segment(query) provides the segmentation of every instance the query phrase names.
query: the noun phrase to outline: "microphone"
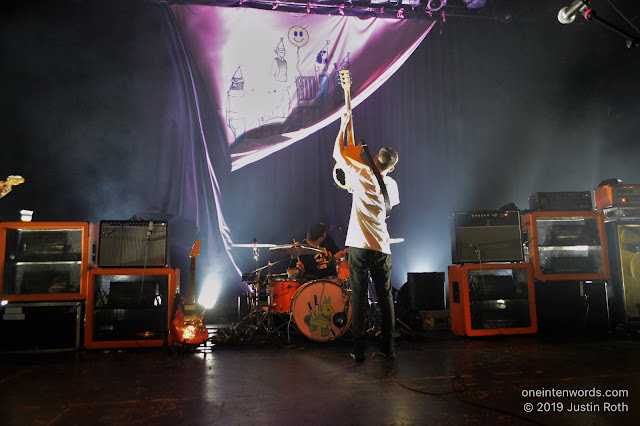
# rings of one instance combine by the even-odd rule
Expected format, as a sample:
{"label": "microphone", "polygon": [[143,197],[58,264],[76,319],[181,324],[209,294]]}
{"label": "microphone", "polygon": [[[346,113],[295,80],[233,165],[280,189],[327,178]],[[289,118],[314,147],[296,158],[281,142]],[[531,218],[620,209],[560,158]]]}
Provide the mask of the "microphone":
{"label": "microphone", "polygon": [[558,15],[558,19],[560,23],[565,24],[569,24],[573,22],[575,18],[578,13],[583,13],[588,7],[589,0],[575,0],[570,6],[560,9]]}

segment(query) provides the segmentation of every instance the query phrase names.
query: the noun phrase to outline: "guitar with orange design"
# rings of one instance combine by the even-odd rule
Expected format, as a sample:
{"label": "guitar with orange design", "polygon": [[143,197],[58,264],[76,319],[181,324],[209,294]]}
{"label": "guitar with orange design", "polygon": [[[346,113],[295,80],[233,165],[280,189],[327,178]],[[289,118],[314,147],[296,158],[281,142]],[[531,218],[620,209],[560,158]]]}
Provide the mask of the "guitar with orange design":
{"label": "guitar with orange design", "polygon": [[175,315],[170,324],[169,337],[168,341],[169,345],[180,344],[186,346],[198,346],[206,342],[209,338],[207,329],[204,323],[205,308],[201,305],[195,302],[195,268],[196,258],[200,253],[199,251],[200,241],[196,241],[193,246],[190,255],[191,260],[188,293],[187,299],[181,298]]}
{"label": "guitar with orange design", "polygon": [[8,194],[12,189],[12,187],[20,184],[24,183],[24,179],[22,176],[14,175],[9,175],[5,181],[0,180],[0,198],[1,198]]}

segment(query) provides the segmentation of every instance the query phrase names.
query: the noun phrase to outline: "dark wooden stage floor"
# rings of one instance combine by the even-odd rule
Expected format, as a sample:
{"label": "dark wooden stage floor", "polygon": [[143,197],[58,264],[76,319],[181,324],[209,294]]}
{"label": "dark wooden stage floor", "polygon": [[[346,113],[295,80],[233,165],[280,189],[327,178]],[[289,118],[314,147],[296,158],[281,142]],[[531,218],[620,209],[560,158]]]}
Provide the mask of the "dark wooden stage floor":
{"label": "dark wooden stage floor", "polygon": [[[637,424],[640,417],[640,337],[625,334],[602,337],[564,337],[548,339],[536,335],[481,338],[462,338],[445,331],[427,331],[399,336],[396,360],[386,360],[376,355],[371,344],[365,363],[357,364],[348,356],[350,347],[347,335],[330,342],[318,342],[297,336],[276,344],[216,343],[192,352],[179,352],[162,348],[107,350],[78,350],[69,352],[0,354],[0,413],[4,425],[146,424],[233,425],[271,424],[319,425],[336,424],[555,424],[606,425]],[[534,394],[554,392],[581,392],[583,396]],[[229,328],[229,324],[210,325],[213,334]],[[618,396],[596,396],[594,392],[618,391]]]}

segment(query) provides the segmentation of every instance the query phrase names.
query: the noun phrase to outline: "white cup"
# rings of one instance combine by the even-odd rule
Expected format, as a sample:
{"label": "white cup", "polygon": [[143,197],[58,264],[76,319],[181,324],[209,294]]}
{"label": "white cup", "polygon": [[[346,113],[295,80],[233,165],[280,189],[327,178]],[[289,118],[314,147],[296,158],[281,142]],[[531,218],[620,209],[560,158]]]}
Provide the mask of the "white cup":
{"label": "white cup", "polygon": [[32,221],[33,211],[29,210],[22,210],[20,211],[21,217],[21,221],[25,222],[29,222]]}

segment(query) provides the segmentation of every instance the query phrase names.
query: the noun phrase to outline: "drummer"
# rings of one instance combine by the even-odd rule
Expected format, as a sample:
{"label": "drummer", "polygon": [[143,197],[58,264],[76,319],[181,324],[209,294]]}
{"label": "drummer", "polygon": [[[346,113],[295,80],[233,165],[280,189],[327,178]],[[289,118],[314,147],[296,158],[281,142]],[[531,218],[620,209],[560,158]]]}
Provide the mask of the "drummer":
{"label": "drummer", "polygon": [[349,249],[340,250],[338,246],[328,234],[327,236],[327,231],[331,228],[329,224],[321,222],[310,225],[307,230],[307,235],[305,243],[310,246],[323,249],[322,252],[297,256],[292,256],[291,260],[287,269],[287,274],[290,279],[301,279],[306,281],[324,278],[332,278],[337,276],[335,259],[340,259],[346,257]]}

